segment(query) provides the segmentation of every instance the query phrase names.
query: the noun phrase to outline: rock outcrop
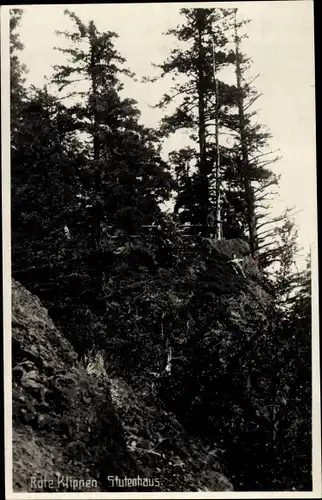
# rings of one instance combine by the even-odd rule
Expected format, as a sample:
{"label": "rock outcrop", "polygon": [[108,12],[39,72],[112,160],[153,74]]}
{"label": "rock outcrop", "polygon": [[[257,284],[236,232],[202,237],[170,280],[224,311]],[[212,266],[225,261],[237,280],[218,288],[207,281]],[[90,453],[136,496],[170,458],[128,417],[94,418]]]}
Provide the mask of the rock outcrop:
{"label": "rock outcrop", "polygon": [[223,491],[232,490],[232,486],[222,473],[214,450],[207,450],[188,435],[173,415],[166,413],[155,397],[151,396],[150,403],[120,378],[108,378],[104,368],[104,359],[97,354],[85,365],[77,360],[76,352],[64,336],[55,326],[39,299],[26,290],[20,283],[12,281],[12,399],[13,421],[13,488],[15,492],[112,491]]}

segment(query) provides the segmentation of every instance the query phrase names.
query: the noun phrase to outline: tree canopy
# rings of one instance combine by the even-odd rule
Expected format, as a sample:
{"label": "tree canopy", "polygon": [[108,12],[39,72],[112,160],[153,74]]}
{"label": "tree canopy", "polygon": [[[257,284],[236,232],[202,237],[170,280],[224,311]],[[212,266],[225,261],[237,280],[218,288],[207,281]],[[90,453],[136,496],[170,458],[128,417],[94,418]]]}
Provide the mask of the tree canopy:
{"label": "tree canopy", "polygon": [[[311,320],[310,259],[304,272],[296,271],[297,235],[291,211],[273,218],[268,202],[272,187],[278,186],[278,178],[269,167],[277,159],[268,148],[270,133],[256,123],[252,105],[260,97],[246,74],[252,63],[241,51],[242,32],[246,25],[239,21],[236,9],[206,8],[182,8],[182,23],[164,36],[172,36],[179,44],[159,67],[161,78],[171,74],[173,85],[155,105],[166,111],[169,103],[176,102],[175,111],[165,114],[157,131],[142,125],[138,104],[129,96],[124,98],[125,78],[135,78],[115,46],[116,32],[100,32],[93,21],[86,24],[73,12],[66,10],[71,30],[56,33],[68,42],[68,48],[56,47],[66,58],[65,63],[55,66],[48,85],[41,89],[25,85],[25,69],[18,56],[23,47],[19,34],[19,26],[24,14],[19,8],[11,11],[11,169],[12,275],[40,297],[81,358],[91,349],[102,349],[110,366],[137,388],[152,381],[165,408],[174,413],[187,430],[209,445],[215,444],[222,449],[222,460],[236,490],[306,490],[311,488]],[[163,140],[182,129],[188,132],[190,144],[178,147],[165,159],[162,149]],[[226,83],[222,69],[230,67],[236,83]],[[231,136],[230,146],[222,146],[222,136]]]}

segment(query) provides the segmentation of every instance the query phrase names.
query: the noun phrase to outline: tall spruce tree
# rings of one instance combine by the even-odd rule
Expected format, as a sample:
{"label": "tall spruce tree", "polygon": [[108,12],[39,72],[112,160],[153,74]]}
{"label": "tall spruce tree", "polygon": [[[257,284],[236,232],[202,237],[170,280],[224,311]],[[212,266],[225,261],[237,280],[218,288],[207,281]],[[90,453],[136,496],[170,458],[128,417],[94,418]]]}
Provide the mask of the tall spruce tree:
{"label": "tall spruce tree", "polygon": [[[58,85],[60,91],[76,82],[82,81],[87,83],[87,91],[72,91],[69,96],[75,98],[80,97],[78,104],[71,108],[75,113],[79,130],[87,135],[92,144],[89,148],[88,166],[89,178],[93,180],[91,184],[92,196],[90,201],[95,218],[94,232],[96,247],[99,247],[103,220],[110,217],[115,220],[115,213],[125,211],[125,205],[130,206],[134,198],[126,200],[130,192],[120,192],[119,197],[115,196],[119,185],[121,190],[132,182],[134,190],[144,190],[146,198],[142,201],[141,212],[151,219],[159,213],[158,204],[168,198],[170,186],[170,176],[167,172],[167,166],[161,159],[156,134],[138,123],[140,114],[132,99],[121,98],[120,92],[124,88],[120,78],[121,74],[133,77],[129,70],[123,67],[125,60],[118,54],[113,42],[117,35],[112,32],[100,33],[92,21],[87,26],[73,13],[65,11],[75,24],[76,32],[58,32],[72,41],[72,47],[66,49],[58,48],[69,57],[67,65],[56,66],[52,81]],[[128,210],[127,231],[135,231],[141,219],[133,220],[135,211]],[[139,196],[135,205],[138,206]]]}
{"label": "tall spruce tree", "polygon": [[258,234],[259,222],[266,217],[270,206],[265,203],[271,195],[271,187],[278,185],[278,177],[267,167],[279,159],[272,152],[267,150],[270,134],[260,125],[254,122],[257,112],[251,108],[260,96],[253,86],[253,82],[256,78],[247,78],[247,70],[249,70],[251,61],[241,51],[241,40],[245,35],[241,36],[240,31],[247,21],[238,21],[237,15],[238,9],[234,9],[233,29],[234,33],[236,86],[233,92],[236,112],[233,107],[225,117],[225,125],[236,137],[230,152],[233,159],[233,170],[236,174],[235,179],[237,187],[239,183],[238,198],[244,202],[239,207],[235,206],[236,210],[245,209],[249,242],[252,255],[257,256],[261,246],[260,234]]}
{"label": "tall spruce tree", "polygon": [[78,130],[87,138],[87,205],[90,211],[93,259],[96,264],[96,279],[99,295],[103,294],[104,241],[103,233],[107,226],[114,225],[130,234],[136,233],[142,223],[148,224],[161,215],[159,204],[170,196],[171,177],[167,170],[167,165],[162,160],[156,134],[139,124],[138,120],[140,115],[132,99],[122,98],[120,93],[124,86],[120,80],[121,75],[134,76],[123,66],[125,61],[118,53],[114,46],[114,39],[118,36],[113,32],[100,33],[92,21],[87,26],[73,13],[67,10],[66,13],[73,22],[76,32],[57,32],[71,41],[71,48],[57,48],[68,57],[67,65],[57,65],[51,82],[57,85],[60,91],[80,81],[87,86],[87,90],[72,90],[69,94],[77,103],[70,108],[75,115]]}
{"label": "tall spruce tree", "polygon": [[19,51],[23,49],[17,30],[23,13],[20,9],[14,9],[10,12],[11,112],[11,195],[12,209],[11,213],[12,233],[13,273],[18,273],[51,263],[55,255],[58,234],[62,235],[65,222],[64,215],[70,209],[71,193],[78,182],[74,170],[77,155],[77,142],[73,136],[72,124],[65,107],[48,93],[46,89],[40,90],[33,88],[29,89],[25,88],[25,75],[26,69],[19,59]]}
{"label": "tall spruce tree", "polygon": [[25,76],[27,69],[25,65],[20,62],[19,53],[23,50],[24,46],[21,41],[18,30],[22,20],[23,13],[23,9],[12,9],[10,12],[10,99],[11,121],[11,131],[14,133],[18,125],[20,114],[20,110],[24,100],[26,97],[26,91],[25,84],[26,80]]}
{"label": "tall spruce tree", "polygon": [[[188,149],[182,149],[176,156],[176,162],[186,163],[185,170],[190,173],[185,177],[191,185],[191,196],[193,200],[188,209],[189,202],[185,186],[182,193],[178,192],[177,205],[177,211],[182,203],[187,203],[185,210],[185,219],[190,210],[190,222],[206,226],[207,216],[218,208],[219,194],[219,179],[218,130],[221,125],[222,115],[230,105],[226,90],[228,86],[219,80],[218,72],[224,67],[234,62],[235,56],[227,47],[227,31],[229,27],[228,19],[232,12],[224,9],[182,9],[181,13],[184,19],[183,23],[176,28],[168,31],[168,35],[174,36],[181,47],[173,49],[168,59],[160,67],[162,71],[162,77],[171,73],[176,82],[169,93],[165,94],[157,106],[164,109],[174,98],[178,98],[178,106],[173,113],[162,120],[161,132],[166,135],[173,133],[181,129],[188,130],[190,139],[195,144]],[[182,160],[177,156],[182,154]]]}
{"label": "tall spruce tree", "polygon": [[12,210],[11,214],[12,228],[13,271],[18,273],[33,269],[36,274],[38,267],[44,268],[56,265],[64,245],[64,227],[73,225],[71,215],[78,210],[77,194],[80,181],[80,168],[83,162],[81,149],[73,130],[73,124],[66,108],[55,98],[49,95],[46,89],[42,90],[35,89],[30,91],[28,100],[24,104],[20,117],[21,123],[12,136],[11,172],[12,198]]}

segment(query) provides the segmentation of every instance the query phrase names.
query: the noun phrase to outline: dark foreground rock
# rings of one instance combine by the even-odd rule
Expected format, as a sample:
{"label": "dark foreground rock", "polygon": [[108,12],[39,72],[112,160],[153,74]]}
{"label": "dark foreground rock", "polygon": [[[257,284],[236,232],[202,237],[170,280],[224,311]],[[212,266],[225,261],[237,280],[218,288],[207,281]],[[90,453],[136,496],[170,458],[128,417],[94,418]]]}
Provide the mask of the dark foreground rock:
{"label": "dark foreground rock", "polygon": [[152,404],[147,403],[147,398],[135,391],[121,378],[108,378],[101,358],[98,353],[86,366],[77,360],[77,356],[72,346],[55,326],[38,298],[27,291],[19,282],[12,282],[12,375],[13,447],[13,491],[62,491],[201,491],[223,491],[232,490],[232,486],[222,474],[214,450],[207,450],[189,436],[173,415],[166,413],[155,398],[151,397]]}

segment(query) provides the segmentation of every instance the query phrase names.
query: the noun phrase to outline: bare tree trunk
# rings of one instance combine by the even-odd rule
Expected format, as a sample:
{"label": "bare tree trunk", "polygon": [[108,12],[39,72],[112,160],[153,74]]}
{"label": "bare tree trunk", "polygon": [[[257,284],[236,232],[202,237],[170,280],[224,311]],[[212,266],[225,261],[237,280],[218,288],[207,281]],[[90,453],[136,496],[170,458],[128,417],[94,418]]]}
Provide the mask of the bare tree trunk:
{"label": "bare tree trunk", "polygon": [[215,198],[216,225],[215,238],[217,240],[221,240],[222,238],[221,208],[221,189],[220,182],[221,184],[220,173],[220,157],[219,134],[219,96],[218,81],[216,77],[216,62],[215,43],[214,36],[212,40],[213,50],[213,78],[215,86],[215,101],[216,99],[215,108],[215,133],[216,155],[215,182],[216,191]]}
{"label": "bare tree trunk", "polygon": [[241,74],[239,40],[237,25],[237,8],[235,11],[235,17],[234,24],[235,30],[236,64],[236,74],[238,94],[238,101],[239,123],[242,158],[242,172],[247,208],[247,216],[251,254],[256,257],[258,244],[257,243],[257,233],[255,207],[255,197],[249,174],[249,163],[247,139],[245,123],[244,102],[242,91]]}
{"label": "bare tree trunk", "polygon": [[200,194],[201,216],[200,223],[205,225],[207,220],[209,201],[209,184],[207,172],[206,151],[206,136],[205,113],[205,97],[204,92],[205,88],[204,69],[204,52],[205,50],[203,44],[203,27],[202,23],[203,19],[203,15],[201,12],[198,21],[198,118],[199,122],[198,125],[199,147],[199,169],[201,180]]}

